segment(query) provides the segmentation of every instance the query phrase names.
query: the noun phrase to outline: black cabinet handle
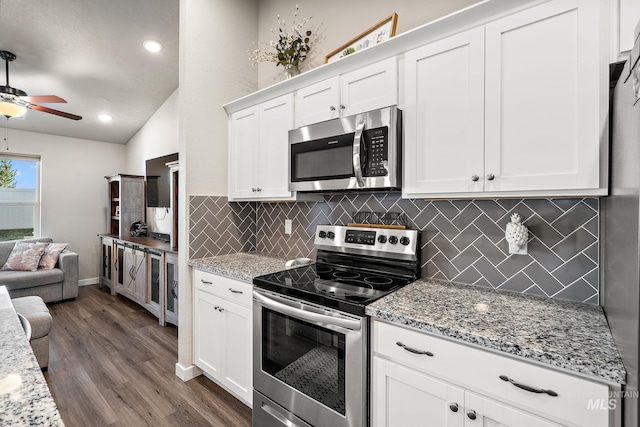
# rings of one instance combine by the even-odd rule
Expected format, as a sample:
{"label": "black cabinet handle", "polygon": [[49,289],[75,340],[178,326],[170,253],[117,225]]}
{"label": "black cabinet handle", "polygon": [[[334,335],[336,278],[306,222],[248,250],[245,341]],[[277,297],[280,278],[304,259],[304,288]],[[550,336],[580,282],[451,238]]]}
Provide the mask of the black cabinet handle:
{"label": "black cabinet handle", "polygon": [[203,284],[207,284],[209,285],[214,284],[210,281],[206,281],[203,279],[201,279],[201,281]]}
{"label": "black cabinet handle", "polygon": [[229,291],[233,293],[239,294],[243,294],[243,291],[239,291],[232,288],[229,288]]}
{"label": "black cabinet handle", "polygon": [[504,381],[509,382],[515,386],[529,392],[541,394],[541,393],[545,393],[553,397],[557,397],[559,394],[552,390],[541,389],[537,389],[533,387],[519,383],[505,375],[500,375],[499,378]]}
{"label": "black cabinet handle", "polygon": [[477,417],[476,412],[474,410],[471,410],[467,411],[467,417],[471,420],[475,420]]}
{"label": "black cabinet handle", "polygon": [[450,410],[455,413],[456,411],[457,413],[459,409],[459,405],[456,402],[452,402],[449,406]]}
{"label": "black cabinet handle", "polygon": [[407,346],[404,344],[400,342],[396,342],[396,346],[397,345],[401,347],[405,350],[412,353],[422,355],[426,355],[430,357],[434,354],[428,351],[417,350]]}

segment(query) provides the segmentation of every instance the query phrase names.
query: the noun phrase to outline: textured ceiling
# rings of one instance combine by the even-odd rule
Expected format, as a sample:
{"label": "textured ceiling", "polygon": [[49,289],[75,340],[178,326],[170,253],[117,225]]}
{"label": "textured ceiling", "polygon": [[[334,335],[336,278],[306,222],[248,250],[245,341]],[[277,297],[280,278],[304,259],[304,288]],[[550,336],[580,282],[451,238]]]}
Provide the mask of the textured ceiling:
{"label": "textured ceiling", "polygon": [[[179,0],[0,0],[0,50],[12,51],[18,58],[10,64],[10,86],[26,91],[28,95],[56,95],[65,99],[68,104],[41,104],[48,107],[83,116],[83,120],[77,121],[31,110],[21,119],[0,120],[0,127],[114,143],[125,144],[140,128],[178,86],[178,62]],[[142,42],[148,39],[159,40],[165,48],[160,53],[150,54],[143,49]],[[114,117],[112,122],[104,124],[96,116],[104,111]],[[0,86],[5,84],[4,61],[0,70]]]}

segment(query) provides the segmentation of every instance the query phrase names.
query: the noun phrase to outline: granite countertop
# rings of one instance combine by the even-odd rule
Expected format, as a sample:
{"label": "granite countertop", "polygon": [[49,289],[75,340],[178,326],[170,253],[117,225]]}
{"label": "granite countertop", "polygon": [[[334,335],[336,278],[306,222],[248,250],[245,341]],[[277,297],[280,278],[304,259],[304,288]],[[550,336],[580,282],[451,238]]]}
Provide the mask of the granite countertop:
{"label": "granite countertop", "polygon": [[602,309],[597,306],[499,291],[478,287],[424,279],[415,282],[367,306],[366,314],[374,318],[400,324],[532,360],[615,384],[625,384],[626,372],[614,342]]}
{"label": "granite countertop", "polygon": [[284,257],[276,255],[264,253],[255,253],[240,253],[210,257],[190,260],[189,265],[197,269],[243,282],[252,283],[254,277],[285,270],[285,262],[289,259]]}
{"label": "granite countertop", "polygon": [[28,342],[5,287],[1,285],[0,290],[0,361],[0,425],[5,426],[65,426],[64,425],[40,368]]}

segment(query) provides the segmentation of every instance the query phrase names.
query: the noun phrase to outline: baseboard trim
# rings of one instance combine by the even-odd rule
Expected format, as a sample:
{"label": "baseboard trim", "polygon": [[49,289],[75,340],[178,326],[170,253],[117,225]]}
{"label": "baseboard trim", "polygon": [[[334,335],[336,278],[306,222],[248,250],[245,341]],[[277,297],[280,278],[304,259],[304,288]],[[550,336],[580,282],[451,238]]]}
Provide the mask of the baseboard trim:
{"label": "baseboard trim", "polygon": [[202,372],[197,366],[193,365],[186,367],[182,366],[180,363],[176,363],[176,374],[181,380],[185,382],[190,380],[202,374]]}
{"label": "baseboard trim", "polygon": [[85,286],[89,285],[98,284],[100,283],[99,277],[93,277],[95,278],[82,279],[78,281],[78,285],[81,286]]}

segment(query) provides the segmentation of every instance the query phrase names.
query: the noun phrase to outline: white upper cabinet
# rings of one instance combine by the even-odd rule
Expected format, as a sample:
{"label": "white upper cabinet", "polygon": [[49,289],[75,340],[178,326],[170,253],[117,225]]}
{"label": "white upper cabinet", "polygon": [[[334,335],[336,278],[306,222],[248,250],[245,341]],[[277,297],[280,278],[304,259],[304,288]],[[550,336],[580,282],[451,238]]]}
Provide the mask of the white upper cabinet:
{"label": "white upper cabinet", "polygon": [[485,175],[496,177],[485,181],[485,191],[508,192],[558,190],[582,190],[586,196],[600,188],[600,145],[607,106],[602,105],[601,88],[608,87],[601,77],[601,65],[607,65],[599,51],[600,36],[604,35],[599,30],[600,0],[556,0],[486,25],[486,92]]}
{"label": "white upper cabinet", "polygon": [[611,24],[612,34],[611,55],[610,62],[622,61],[628,58],[634,43],[636,26],[640,23],[640,1],[636,0],[611,0],[612,8],[612,14],[613,19]]}
{"label": "white upper cabinet", "polygon": [[605,195],[607,191],[606,170],[608,161],[606,127],[608,75],[607,54],[601,47],[601,14],[607,11],[601,0],[556,0],[539,5],[489,23],[485,26],[456,35],[408,52],[406,56],[405,85],[405,176],[403,193],[405,197],[472,197]]}
{"label": "white upper cabinet", "polygon": [[328,120],[339,117],[340,97],[339,76],[331,78],[300,89],[296,92],[295,115],[295,128]]}
{"label": "white upper cabinet", "polygon": [[398,95],[397,58],[393,57],[307,86],[296,91],[295,116],[295,128],[340,117],[344,117],[397,104]]}
{"label": "white upper cabinet", "polygon": [[294,193],[288,191],[288,131],[293,128],[293,94],[288,94],[234,113],[230,116],[229,200],[291,200],[296,199]]}
{"label": "white upper cabinet", "polygon": [[458,192],[474,192],[483,191],[482,175],[484,166],[484,28],[468,31],[409,52],[406,56],[405,117],[405,169],[404,190],[406,194],[416,195],[427,193]]}

